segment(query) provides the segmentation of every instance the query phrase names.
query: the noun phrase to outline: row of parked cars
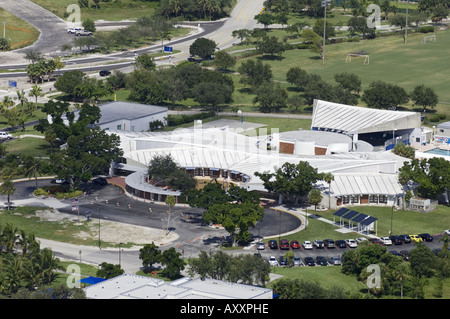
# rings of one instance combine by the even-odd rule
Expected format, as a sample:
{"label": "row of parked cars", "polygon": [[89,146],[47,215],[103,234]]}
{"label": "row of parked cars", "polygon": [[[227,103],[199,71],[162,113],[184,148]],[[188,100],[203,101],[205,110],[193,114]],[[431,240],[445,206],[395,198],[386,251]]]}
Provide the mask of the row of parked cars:
{"label": "row of parked cars", "polygon": [[[393,235],[388,237],[386,236],[379,238],[372,238],[368,239],[364,237],[360,237],[356,239],[337,240],[329,239],[321,240],[317,239],[312,242],[310,241],[304,241],[300,244],[298,240],[293,240],[290,242],[286,239],[281,239],[279,245],[276,240],[269,240],[267,247],[270,249],[282,249],[280,250],[298,249],[302,248],[308,250],[315,248],[317,249],[326,248],[356,248],[359,243],[369,240],[372,244],[379,244],[387,246],[392,245],[400,245],[404,243],[419,242],[425,241],[429,242],[433,240],[433,237],[427,233],[422,233],[417,235]],[[255,247],[259,250],[265,250],[266,246],[264,242],[258,242]]]}
{"label": "row of parked cars", "polygon": [[[306,257],[302,260],[300,257],[296,256],[292,260],[292,266],[314,266],[318,265],[323,266],[330,266],[341,265],[341,258],[338,256],[327,258],[323,256],[317,256],[316,258],[310,257]],[[279,260],[274,256],[270,256],[268,259],[269,264],[274,267],[279,266],[288,266],[288,259],[283,256],[279,256]]]}

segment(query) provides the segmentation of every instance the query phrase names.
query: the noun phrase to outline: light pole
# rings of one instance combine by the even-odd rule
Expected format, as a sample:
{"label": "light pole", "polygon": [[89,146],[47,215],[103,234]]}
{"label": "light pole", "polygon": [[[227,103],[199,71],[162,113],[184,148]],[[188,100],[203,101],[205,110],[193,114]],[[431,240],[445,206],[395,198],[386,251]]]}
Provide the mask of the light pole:
{"label": "light pole", "polygon": [[243,123],[243,114],[241,110],[238,110],[237,113],[241,118],[241,123]]}
{"label": "light pole", "polygon": [[326,29],[326,10],[328,5],[330,5],[331,1],[332,0],[322,0],[322,7],[324,7],[324,22],[323,39],[323,49],[322,58],[323,66],[325,63],[325,47]]}
{"label": "light pole", "polygon": [[7,39],[6,38],[6,22],[3,22],[3,38]]}
{"label": "light pole", "polygon": [[119,268],[121,265],[121,245],[124,243],[119,243]]}
{"label": "light pole", "polygon": [[407,41],[407,37],[408,21],[408,6],[409,0],[407,0],[406,9],[406,13],[405,28],[405,35],[404,42],[406,45]]}

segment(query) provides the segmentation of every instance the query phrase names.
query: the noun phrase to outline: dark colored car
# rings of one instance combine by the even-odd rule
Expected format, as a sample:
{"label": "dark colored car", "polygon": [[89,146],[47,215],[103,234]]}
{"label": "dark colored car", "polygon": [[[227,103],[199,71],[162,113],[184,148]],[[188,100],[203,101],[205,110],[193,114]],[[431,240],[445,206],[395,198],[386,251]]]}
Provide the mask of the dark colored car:
{"label": "dark colored car", "polygon": [[369,241],[373,244],[383,245],[382,244],[382,242],[377,238],[370,238]]}
{"label": "dark colored car", "polygon": [[418,234],[423,240],[428,242],[433,241],[433,237],[430,234],[426,233],[421,233],[423,234]]}
{"label": "dark colored car", "polygon": [[291,248],[294,249],[299,249],[300,247],[300,245],[298,241],[297,240],[293,240],[292,242],[291,240]]}
{"label": "dark colored car", "polygon": [[280,266],[287,266],[287,263],[288,259],[283,256],[280,256],[280,260],[279,262]]}
{"label": "dark colored car", "polygon": [[92,180],[94,181],[91,181],[95,184],[100,185],[102,186],[107,184],[107,180],[105,178],[99,177]]}
{"label": "dark colored car", "polygon": [[272,249],[278,249],[278,245],[276,240],[269,240],[268,245],[269,248]]}
{"label": "dark colored car", "polygon": [[402,250],[398,253],[401,255],[403,259],[407,261],[409,258],[409,251],[407,250]]}
{"label": "dark colored car", "polygon": [[398,251],[392,250],[388,252],[392,254],[392,255],[402,257],[402,256]]}
{"label": "dark colored car", "polygon": [[335,248],[335,241],[332,239],[325,239],[323,242],[325,247],[328,248]]}
{"label": "dark colored car", "polygon": [[317,255],[316,260],[317,265],[324,266],[328,266],[328,263],[325,257],[323,256],[318,256]]}
{"label": "dark colored car", "polygon": [[101,70],[99,73],[100,76],[107,76],[111,74],[112,73],[108,70]]}
{"label": "dark colored car", "polygon": [[403,234],[404,235],[399,235],[399,236],[403,241],[406,245],[406,243],[411,243],[411,239],[409,235]]}
{"label": "dark colored car", "polygon": [[288,240],[284,239],[280,240],[280,249],[285,249],[283,250],[290,249],[290,245]]}
{"label": "dark colored car", "polygon": [[391,240],[392,244],[397,245],[402,245],[403,243],[403,241],[401,237],[396,235],[392,235],[389,237]]}
{"label": "dark colored car", "polygon": [[335,246],[339,248],[346,248],[347,246],[345,242],[345,240],[336,240],[335,242]]}
{"label": "dark colored car", "polygon": [[313,257],[305,257],[304,262],[306,266],[315,266],[316,264]]}

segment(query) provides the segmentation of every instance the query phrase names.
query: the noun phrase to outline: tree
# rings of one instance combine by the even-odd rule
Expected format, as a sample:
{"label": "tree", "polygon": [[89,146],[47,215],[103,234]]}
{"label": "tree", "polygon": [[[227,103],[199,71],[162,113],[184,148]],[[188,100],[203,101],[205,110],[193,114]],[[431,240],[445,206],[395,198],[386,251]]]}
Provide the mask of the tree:
{"label": "tree", "polygon": [[143,103],[157,105],[162,103],[164,99],[164,94],[161,82],[156,73],[146,69],[137,69],[127,75],[127,88],[130,90],[129,99]]}
{"label": "tree", "polygon": [[276,54],[280,55],[285,51],[285,47],[283,43],[278,41],[278,38],[274,36],[269,37],[265,36],[259,44],[258,43],[257,49],[260,54],[268,54],[272,56]]}
{"label": "tree", "polygon": [[189,48],[189,53],[194,56],[198,56],[202,58],[203,59],[210,59],[211,57],[214,53],[217,46],[216,42],[212,40],[204,38],[198,38],[193,42]]}
{"label": "tree", "polygon": [[316,214],[316,209],[319,204],[321,203],[322,199],[322,195],[319,189],[314,188],[309,192],[308,196],[308,200],[309,204],[314,205],[315,212]]}
{"label": "tree", "polygon": [[140,68],[148,70],[154,70],[156,66],[156,62],[155,64],[154,59],[150,54],[146,53],[143,53],[145,54],[140,54],[136,59],[134,64],[137,69],[141,69]]}
{"label": "tree", "polygon": [[251,59],[242,63],[238,70],[239,74],[241,75],[240,82],[244,84],[248,85],[253,89],[255,89],[263,83],[272,79],[272,75],[271,66],[268,64],[263,64],[261,60],[256,60]]}
{"label": "tree", "polygon": [[10,200],[10,196],[14,194],[15,190],[16,190],[13,182],[10,176],[6,177],[5,176],[2,183],[0,186],[0,194],[5,195],[7,195],[8,209],[9,211],[11,203]]}
{"label": "tree", "polygon": [[438,97],[434,90],[430,87],[426,87],[422,84],[423,85],[417,85],[411,93],[410,96],[411,100],[417,105],[421,106],[424,110],[424,113],[427,107],[434,109],[438,102]]}
{"label": "tree", "polygon": [[434,274],[434,270],[437,260],[436,255],[426,246],[422,243],[418,243],[416,247],[409,252],[408,259],[410,263],[413,273],[419,277],[430,277]]}
{"label": "tree", "polygon": [[302,38],[304,38],[306,43],[308,44],[308,47],[312,52],[317,53],[321,53],[322,51],[322,41],[320,36],[312,30],[310,29],[305,29],[302,34]]}
{"label": "tree", "polygon": [[266,190],[272,193],[280,194],[280,203],[283,196],[292,204],[297,204],[299,198],[306,196],[310,191],[314,183],[321,178],[321,174],[316,171],[318,170],[305,161],[301,161],[297,164],[285,162],[280,168],[274,168],[275,172],[271,173],[263,172],[265,173],[255,172],[255,175],[261,179]]}
{"label": "tree", "polygon": [[74,70],[72,71],[64,72],[55,82],[54,87],[58,90],[62,92],[70,95],[74,95],[74,93],[75,87],[81,83],[85,75],[82,71],[78,70]]}
{"label": "tree", "polygon": [[304,70],[299,67],[293,67],[288,70],[286,77],[287,82],[293,85],[299,90],[303,90],[306,85],[308,82],[308,73]]}
{"label": "tree", "polygon": [[351,17],[348,22],[349,31],[351,35],[356,35],[354,34],[361,33],[363,37],[364,38],[371,38],[371,39],[375,38],[375,27],[370,29],[367,25],[367,19],[364,17]]}
{"label": "tree", "polygon": [[253,104],[259,103],[259,108],[263,113],[276,112],[282,108],[286,107],[287,102],[288,94],[285,88],[281,87],[279,83],[274,84],[271,80],[270,82],[266,82],[260,85],[255,91],[256,96],[253,100]]}
{"label": "tree", "polygon": [[36,189],[38,188],[37,181],[37,176],[40,175],[41,171],[43,167],[43,163],[42,160],[32,156],[26,156],[23,160],[23,165],[25,170],[24,172],[25,176],[29,178],[34,177],[35,181],[35,185]]}
{"label": "tree", "polygon": [[88,18],[84,20],[83,19],[82,25],[85,30],[91,32],[95,32],[96,30],[95,23],[92,19]]}
{"label": "tree", "polygon": [[273,24],[275,21],[275,16],[269,13],[262,13],[264,14],[259,14],[254,16],[254,18],[257,22],[258,23],[263,24],[265,29],[267,29],[269,25]]}
{"label": "tree", "polygon": [[39,50],[35,49],[27,49],[25,52],[25,58],[31,62],[33,64],[43,59],[42,54]]}
{"label": "tree", "polygon": [[156,263],[161,262],[162,258],[162,255],[160,249],[152,242],[151,244],[147,244],[142,247],[139,251],[140,252],[139,257],[140,261],[141,260],[144,267],[144,272],[148,273],[149,272],[153,269],[153,265]]}
{"label": "tree", "polygon": [[225,51],[223,51],[222,50],[215,53],[214,63],[217,69],[224,70],[226,70],[232,67],[236,64],[236,58],[232,56],[228,53]]}
{"label": "tree", "polygon": [[334,181],[334,175],[330,172],[325,172],[327,173],[323,173],[322,178],[328,185],[329,204],[329,209],[331,209],[331,182]]}
{"label": "tree", "polygon": [[43,96],[42,89],[41,87],[37,85],[33,85],[32,89],[30,90],[29,95],[31,97],[35,97],[35,108],[38,109],[38,97],[42,97]]}
{"label": "tree", "polygon": [[396,107],[400,105],[405,104],[409,101],[409,97],[406,91],[402,88],[396,85],[387,83],[382,81],[375,81],[370,84],[368,89],[365,90],[362,97],[362,101],[366,103],[369,107],[381,109],[386,109],[390,107]]}
{"label": "tree", "polygon": [[[315,23],[314,22],[313,30],[316,34],[321,35],[323,36],[324,32],[324,19],[317,19]],[[335,35],[335,28],[333,24],[328,21],[327,22],[326,24],[325,39],[327,39]]]}
{"label": "tree", "polygon": [[334,78],[335,80],[339,85],[341,87],[346,90],[350,92],[355,92],[353,93],[359,94],[359,93],[361,89],[361,80],[359,76],[358,75],[345,72],[341,73],[334,74]]}
{"label": "tree", "polygon": [[124,270],[122,269],[120,265],[116,264],[116,265],[104,262],[100,264],[100,268],[101,269],[97,270],[96,276],[101,278],[108,279],[116,277],[121,275],[124,274]]}
{"label": "tree", "polygon": [[161,261],[160,259],[161,264],[165,266],[164,273],[169,279],[173,280],[181,276],[181,271],[184,270],[185,266],[184,265],[184,261],[180,258],[181,254],[175,250],[176,249],[172,247],[164,251],[161,256]]}
{"label": "tree", "polygon": [[393,153],[397,155],[411,159],[414,159],[415,157],[415,150],[413,147],[405,145],[404,143],[400,142],[401,143],[396,143],[396,144],[393,150]]}
{"label": "tree", "polygon": [[0,38],[0,51],[9,51],[10,49],[10,44],[8,40],[4,38]]}

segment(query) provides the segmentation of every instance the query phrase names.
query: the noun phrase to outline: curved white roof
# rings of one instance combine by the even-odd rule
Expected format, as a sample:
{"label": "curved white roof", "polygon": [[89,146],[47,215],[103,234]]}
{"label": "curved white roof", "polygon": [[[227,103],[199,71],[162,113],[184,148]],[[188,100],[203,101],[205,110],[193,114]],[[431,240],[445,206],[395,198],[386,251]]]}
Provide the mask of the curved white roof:
{"label": "curved white roof", "polygon": [[421,124],[421,118],[420,113],[415,112],[399,111],[384,110],[361,107],[347,105],[319,100],[314,101],[311,129],[326,130],[341,132],[350,134],[359,133],[367,133],[394,130],[420,128]]}

